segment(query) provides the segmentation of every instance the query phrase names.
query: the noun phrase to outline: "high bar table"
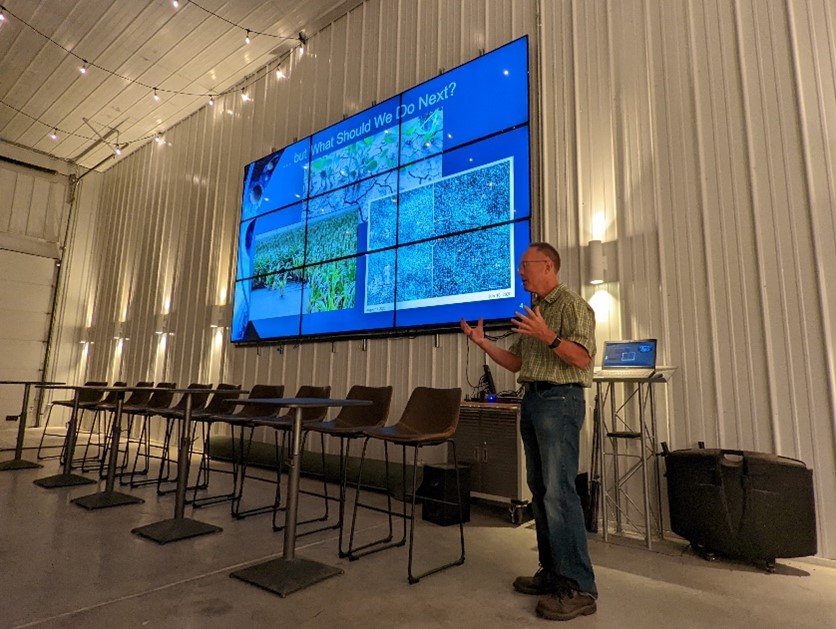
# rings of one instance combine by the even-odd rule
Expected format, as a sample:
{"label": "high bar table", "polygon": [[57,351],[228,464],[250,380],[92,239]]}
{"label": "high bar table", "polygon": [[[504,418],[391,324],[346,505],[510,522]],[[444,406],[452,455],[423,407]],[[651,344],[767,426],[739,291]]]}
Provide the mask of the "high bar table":
{"label": "high bar table", "polygon": [[108,455],[108,465],[105,486],[105,490],[76,498],[70,502],[90,510],[142,503],[144,499],[114,490],[117,463],[121,430],[122,410],[126,392],[131,391],[150,390],[154,391],[159,389],[148,387],[94,387],[105,392],[114,392],[116,396],[114,415],[111,430],[111,446]]}
{"label": "high bar table", "polygon": [[[221,532],[223,528],[193,519],[184,517],[190,458],[192,401],[192,394],[215,393],[222,390],[228,393],[229,389],[205,388],[195,389],[191,388],[165,389],[164,390],[184,394],[186,399],[183,417],[181,421],[181,432],[178,453],[178,474],[176,486],[176,493],[174,517],[132,529],[132,533],[152,540],[160,544],[164,544],[216,532]],[[235,390],[239,393],[249,393],[244,390]],[[231,402],[237,402],[234,398]]]}
{"label": "high bar table", "polygon": [[48,389],[69,389],[73,391],[73,408],[67,430],[65,454],[62,471],[58,474],[33,480],[33,483],[44,488],[56,488],[96,483],[95,481],[86,477],[71,472],[72,463],[76,440],[76,426],[78,421],[79,399],[79,394],[82,389],[97,389],[101,391],[101,387],[88,387],[77,385],[70,385],[36,384],[35,388]]}
{"label": "high bar table", "polygon": [[27,417],[27,410],[31,387],[33,385],[62,385],[66,383],[62,382],[51,382],[40,380],[7,380],[0,381],[0,385],[24,385],[24,390],[22,407],[20,415],[18,416],[19,422],[17,438],[14,458],[7,461],[0,462],[0,471],[6,471],[23,469],[40,468],[41,464],[22,459],[22,455]]}
{"label": "high bar table", "polygon": [[[302,415],[303,408],[337,407],[354,406],[369,406],[373,403],[368,400],[331,399],[326,398],[267,398],[234,400],[235,404],[277,405],[294,409],[292,428],[292,444],[289,474],[287,484],[287,504],[284,533],[284,552],[281,558],[274,559],[232,572],[230,576],[244,581],[275,593],[282,597],[344,572],[339,568],[295,556],[296,526],[299,489]],[[269,425],[269,420],[259,419],[260,425]]]}

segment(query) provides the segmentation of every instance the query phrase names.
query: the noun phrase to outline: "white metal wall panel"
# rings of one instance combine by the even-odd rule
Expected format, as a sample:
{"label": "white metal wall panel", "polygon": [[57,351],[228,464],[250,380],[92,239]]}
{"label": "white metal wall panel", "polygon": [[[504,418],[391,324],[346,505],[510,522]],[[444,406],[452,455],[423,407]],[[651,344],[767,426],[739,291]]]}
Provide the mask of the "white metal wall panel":
{"label": "white metal wall panel", "polygon": [[[49,327],[56,267],[54,260],[18,252],[0,249],[0,380],[15,380],[40,379],[44,363],[44,355]],[[0,418],[21,413],[22,386],[0,386]],[[34,406],[37,395],[33,395],[30,401],[30,410]]]}
{"label": "white metal wall panel", "polygon": [[[392,420],[400,414],[410,390],[417,385],[469,387],[481,374],[482,357],[457,336],[381,339],[270,348],[220,348],[208,322],[211,306],[230,300],[242,165],[284,145],[525,33],[532,37],[534,163],[541,171],[532,194],[542,202],[535,235],[556,244],[564,257],[561,279],[590,298],[598,318],[598,341],[626,336],[655,336],[661,340],[661,361],[679,368],[671,383],[659,391],[660,434],[673,448],[692,447],[699,439],[711,446],[762,450],[803,459],[815,472],[821,555],[836,558],[836,415],[833,342],[836,293],[824,279],[836,268],[834,141],[836,113],[834,10],[832,0],[534,0],[527,2],[504,0],[369,0],[312,36],[304,56],[295,53],[283,63],[284,80],[264,68],[249,88],[250,102],[230,93],[166,132],[164,144],[150,143],[105,173],[87,277],[79,284],[92,308],[95,336],[111,348],[90,353],[90,377],[111,374],[113,328],[119,304],[126,303],[131,340],[123,345],[121,373],[127,379],[215,380],[283,383],[291,394],[300,384],[331,382],[335,396],[357,382],[394,385]],[[604,240],[606,282],[596,289],[587,285],[587,242]],[[170,337],[154,335],[155,317],[171,310]],[[495,369],[498,387],[514,389],[513,376]]]}
{"label": "white metal wall panel", "polygon": [[[575,112],[560,111],[560,82],[543,80],[544,181],[560,180],[560,164],[547,156],[560,150],[548,126],[553,119],[577,120],[578,230],[570,217],[545,217],[546,237],[570,253],[593,236],[604,240],[607,253],[607,283],[590,295],[617,304],[614,317],[598,316],[598,340],[627,336],[659,336],[664,362],[680,368],[666,391],[661,422],[662,437],[675,447],[692,447],[699,439],[712,446],[761,450],[800,458],[814,469],[822,554],[834,557],[834,440],[833,291],[821,279],[834,267],[833,85],[834,29],[815,25],[833,25],[833,2],[630,1],[602,2],[544,3],[543,74],[548,76],[547,60],[559,59],[559,27],[571,13],[575,79]],[[597,213],[604,215],[605,234],[594,234]]]}
{"label": "white metal wall panel", "polygon": [[820,507],[819,520],[824,546],[833,556],[836,537],[832,523],[836,517],[836,508],[827,497],[836,495],[836,481],[832,469],[836,444],[836,290],[827,283],[836,268],[836,146],[836,14],[835,3],[808,1],[789,4],[787,13],[792,43],[793,65],[799,110],[806,190],[801,199],[794,199],[794,204],[808,204],[811,223],[814,285],[811,281],[808,303],[813,313],[805,313],[813,322],[812,336],[805,347],[816,353],[823,363],[808,370],[807,397],[810,415],[808,422],[812,449],[818,474],[816,487]]}
{"label": "white metal wall panel", "polygon": [[0,235],[5,236],[0,243],[10,249],[13,236],[16,250],[60,258],[59,243],[63,241],[67,217],[67,207],[65,203],[67,180],[63,175],[49,173],[6,162],[0,161]]}

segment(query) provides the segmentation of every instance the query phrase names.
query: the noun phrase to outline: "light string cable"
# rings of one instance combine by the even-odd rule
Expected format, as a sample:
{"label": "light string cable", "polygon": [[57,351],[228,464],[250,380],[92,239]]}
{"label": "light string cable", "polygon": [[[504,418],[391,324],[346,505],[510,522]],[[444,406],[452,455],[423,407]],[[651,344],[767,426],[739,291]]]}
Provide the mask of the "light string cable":
{"label": "light string cable", "polygon": [[[9,16],[82,63],[82,74],[93,68],[132,84],[143,87],[156,94],[160,92],[175,95],[206,98],[212,101],[216,98],[242,89],[238,84],[219,92],[192,92],[161,88],[123,75],[87,60],[77,53],[69,49],[7,9],[4,5],[0,5],[1,26]],[[226,23],[247,33],[247,37],[262,36],[284,41],[298,41],[299,43],[284,54],[275,66],[277,72],[295,48],[306,45],[308,38],[301,32],[295,36],[285,36],[248,29],[214,12],[191,0],[185,0],[182,5],[189,4]],[[44,121],[8,103],[0,96],[0,104],[48,128],[54,137],[60,134],[87,140],[94,141],[98,138],[62,129],[58,126]],[[122,143],[122,147],[156,138],[157,132]],[[257,70],[243,86],[244,91],[260,78]],[[175,4],[175,10],[180,5]],[[272,63],[266,65],[269,69]]]}

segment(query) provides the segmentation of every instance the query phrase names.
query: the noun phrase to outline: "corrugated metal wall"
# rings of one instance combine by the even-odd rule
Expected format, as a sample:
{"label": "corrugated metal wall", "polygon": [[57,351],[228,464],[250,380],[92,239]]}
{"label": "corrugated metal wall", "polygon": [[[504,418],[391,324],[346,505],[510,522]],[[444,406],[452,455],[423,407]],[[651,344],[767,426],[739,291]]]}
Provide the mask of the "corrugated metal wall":
{"label": "corrugated metal wall", "polygon": [[[248,88],[250,103],[233,94],[196,114],[104,173],[93,246],[73,251],[90,259],[87,300],[96,342],[88,357],[87,375],[105,377],[284,383],[290,392],[303,383],[331,383],[336,396],[356,382],[394,385],[396,417],[414,385],[464,386],[478,378],[480,360],[458,336],[389,340],[357,341],[262,349],[228,347],[224,331],[210,327],[212,306],[228,302],[243,164],[454,66],[526,33],[532,37],[536,143],[542,159],[540,232],[564,253],[562,279],[589,297],[598,313],[598,339],[653,336],[660,339],[662,362],[679,368],[671,382],[659,391],[660,436],[676,448],[706,445],[761,450],[801,458],[815,470],[821,555],[836,558],[836,416],[833,336],[836,290],[824,281],[836,268],[836,84],[836,9],[832,0],[531,0],[370,0],[310,38],[307,54],[287,60],[284,80],[267,73]],[[606,282],[598,288],[587,286],[586,243],[594,238],[604,241]],[[167,335],[154,334],[161,315],[168,314]],[[497,372],[499,388],[514,388],[510,376]]]}

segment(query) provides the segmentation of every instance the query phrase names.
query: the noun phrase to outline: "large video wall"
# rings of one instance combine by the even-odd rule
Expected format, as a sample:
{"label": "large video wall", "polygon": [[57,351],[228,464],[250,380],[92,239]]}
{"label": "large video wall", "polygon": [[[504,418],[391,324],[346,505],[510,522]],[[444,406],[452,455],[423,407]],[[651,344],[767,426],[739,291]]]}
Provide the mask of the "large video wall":
{"label": "large video wall", "polygon": [[526,295],[517,276],[515,261],[530,241],[529,91],[527,38],[519,39],[246,166],[244,176],[232,332],[234,342],[280,341],[385,334],[410,334],[454,328],[461,318],[508,321]]}

